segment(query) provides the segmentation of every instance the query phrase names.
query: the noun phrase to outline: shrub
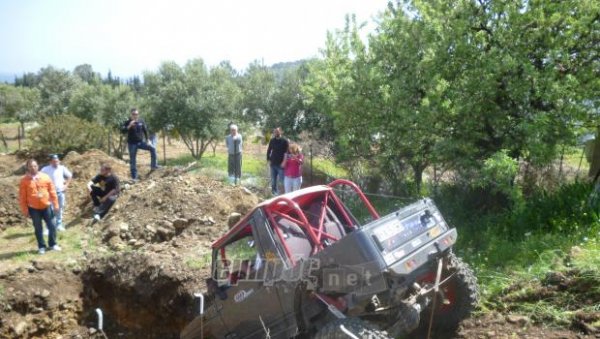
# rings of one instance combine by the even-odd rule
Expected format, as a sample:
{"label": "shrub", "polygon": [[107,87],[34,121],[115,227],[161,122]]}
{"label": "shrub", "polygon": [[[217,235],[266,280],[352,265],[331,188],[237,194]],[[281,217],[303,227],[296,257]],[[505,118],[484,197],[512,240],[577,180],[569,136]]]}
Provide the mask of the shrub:
{"label": "shrub", "polygon": [[107,141],[106,133],[103,127],[97,123],[86,121],[71,115],[57,115],[46,118],[31,134],[31,138],[32,144],[31,149],[34,154],[45,155],[51,153],[56,153],[65,154],[71,151],[82,152],[91,149],[104,149]]}

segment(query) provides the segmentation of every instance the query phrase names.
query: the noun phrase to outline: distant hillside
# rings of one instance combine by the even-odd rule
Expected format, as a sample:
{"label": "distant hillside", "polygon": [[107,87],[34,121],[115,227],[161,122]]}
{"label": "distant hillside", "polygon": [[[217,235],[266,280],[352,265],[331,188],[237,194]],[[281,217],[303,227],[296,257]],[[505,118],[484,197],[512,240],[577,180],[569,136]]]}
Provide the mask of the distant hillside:
{"label": "distant hillside", "polygon": [[289,62],[282,62],[273,64],[270,68],[272,70],[276,77],[276,79],[280,80],[284,77],[283,76],[287,71],[294,70],[300,67],[308,62],[308,60],[304,59],[302,60],[295,61]]}
{"label": "distant hillside", "polygon": [[10,83],[10,84],[14,83],[15,77],[15,75],[10,73],[4,73],[0,72],[0,83]]}

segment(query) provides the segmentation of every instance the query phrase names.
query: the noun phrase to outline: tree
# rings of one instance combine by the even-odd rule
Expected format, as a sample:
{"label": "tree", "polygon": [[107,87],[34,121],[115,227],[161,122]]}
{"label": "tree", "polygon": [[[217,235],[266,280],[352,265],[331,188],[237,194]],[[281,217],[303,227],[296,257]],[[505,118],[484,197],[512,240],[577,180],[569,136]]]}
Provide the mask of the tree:
{"label": "tree", "polygon": [[485,163],[493,163],[498,154],[505,154],[516,161],[523,160],[536,166],[545,166],[555,159],[564,145],[575,142],[576,125],[592,120],[591,114],[598,109],[598,49],[597,38],[600,4],[592,1],[568,1],[560,2],[530,1],[496,2],[483,0],[475,1],[415,0],[389,6],[381,18],[377,33],[370,38],[368,48],[358,37],[356,24],[350,19],[345,30],[329,36],[324,51],[324,60],[311,63],[310,77],[305,86],[305,94],[312,105],[333,118],[339,159],[372,159],[380,171],[393,180],[401,179],[404,165],[410,165],[417,187],[421,181],[423,170],[428,166],[442,166],[452,170],[468,181],[479,181]]}
{"label": "tree", "polygon": [[272,71],[262,63],[256,61],[251,63],[246,71],[240,80],[240,84],[243,96],[242,100],[243,114],[243,119],[257,126],[265,126],[268,116],[274,115],[274,98],[276,90],[276,84],[275,77]]}
{"label": "tree", "polygon": [[43,116],[48,116],[66,113],[69,106],[72,94],[81,81],[79,78],[74,77],[67,71],[48,66],[48,67],[42,69],[38,72],[39,84],[35,87],[39,89],[41,102],[40,109],[40,114]]}
{"label": "tree", "polygon": [[144,80],[148,103],[152,113],[152,123],[163,128],[172,127],[182,139],[194,158],[200,159],[211,142],[223,136],[225,118],[234,115],[237,107],[236,99],[238,91],[233,78],[233,70],[226,64],[222,64],[215,68],[209,70],[201,59],[190,60],[183,68],[172,62],[162,63],[157,73],[145,73]]}
{"label": "tree", "polygon": [[21,139],[23,139],[25,135],[24,123],[34,121],[37,117],[40,104],[40,94],[38,90],[34,88],[22,87],[15,87],[8,85],[0,84],[0,117],[4,117],[17,120],[19,124],[18,138],[19,148],[21,148]]}
{"label": "tree", "polygon": [[82,81],[87,83],[90,84],[95,83],[100,81],[100,74],[94,72],[92,66],[88,64],[83,64],[76,66],[73,71],[73,75],[79,77]]}
{"label": "tree", "polygon": [[15,81],[14,85],[20,87],[29,87],[31,88],[36,86],[39,82],[38,76],[35,73],[29,72],[25,73],[24,73],[22,77],[15,77]]}
{"label": "tree", "polygon": [[373,162],[379,148],[378,143],[381,136],[377,117],[380,111],[379,90],[375,85],[377,74],[372,66],[372,57],[369,53],[359,34],[360,27],[353,17],[348,17],[345,29],[334,33],[329,33],[327,38],[323,61],[313,61],[309,66],[310,74],[304,86],[304,93],[308,104],[318,111],[328,115],[333,120],[333,127],[329,132],[335,140],[335,153],[338,161],[345,161],[352,167],[352,171],[356,174],[363,169],[363,162],[369,163],[368,168],[373,168]]}
{"label": "tree", "polygon": [[74,92],[68,111],[77,117],[91,122],[95,122],[105,127],[108,142],[106,144],[109,149],[109,154],[113,150],[116,157],[122,158],[126,147],[126,143],[123,134],[119,132],[121,124],[126,120],[129,114],[129,109],[134,106],[135,98],[133,92],[129,86],[122,85],[114,87],[107,84],[96,83],[91,85],[83,82]]}

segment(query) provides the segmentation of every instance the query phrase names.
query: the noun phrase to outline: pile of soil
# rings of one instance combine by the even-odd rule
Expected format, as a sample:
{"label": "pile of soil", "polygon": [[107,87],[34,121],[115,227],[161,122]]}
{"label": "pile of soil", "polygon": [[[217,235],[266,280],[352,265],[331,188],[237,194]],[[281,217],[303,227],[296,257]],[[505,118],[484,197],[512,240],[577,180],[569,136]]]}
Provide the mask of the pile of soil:
{"label": "pile of soil", "polygon": [[0,232],[8,227],[9,227],[25,223],[25,218],[21,215],[18,204],[18,188],[20,177],[24,172],[24,161],[20,161],[15,155],[0,154],[0,196],[2,197],[0,200]]}
{"label": "pile of soil", "polygon": [[150,179],[131,185],[127,184],[123,185],[123,191],[112,210],[102,223],[104,240],[115,246],[122,242],[138,247],[146,243],[158,243],[168,241],[178,236],[185,238],[193,238],[199,241],[213,241],[228,229],[227,221],[231,213],[246,214],[258,201],[256,196],[243,188],[226,186],[216,181],[204,177],[186,176],[179,176]]}
{"label": "pile of soil", "polygon": [[93,177],[99,173],[100,165],[106,163],[111,165],[113,173],[122,178],[127,178],[129,171],[129,166],[125,161],[114,158],[99,150],[91,150],[82,154],[72,151],[67,154],[62,161],[62,164],[66,166],[73,174],[74,180],[88,181]]}
{"label": "pile of soil", "polygon": [[81,315],[84,311],[81,296],[83,289],[78,270],[71,270],[53,263],[35,261],[28,265],[9,272],[0,273],[0,338],[20,338],[51,337],[58,338],[67,334],[74,338],[88,338],[88,328],[80,324]]}

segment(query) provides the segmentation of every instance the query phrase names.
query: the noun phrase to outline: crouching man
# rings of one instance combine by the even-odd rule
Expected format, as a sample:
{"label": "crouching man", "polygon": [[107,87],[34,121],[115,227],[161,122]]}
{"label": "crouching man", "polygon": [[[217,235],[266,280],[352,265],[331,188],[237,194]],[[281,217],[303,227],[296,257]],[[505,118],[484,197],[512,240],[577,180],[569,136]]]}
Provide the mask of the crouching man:
{"label": "crouching man", "polygon": [[119,180],[116,175],[113,174],[110,164],[105,163],[101,165],[100,173],[90,180],[87,185],[89,191],[94,205],[94,220],[97,221],[101,220],[108,212],[118,197],[120,190]]}

